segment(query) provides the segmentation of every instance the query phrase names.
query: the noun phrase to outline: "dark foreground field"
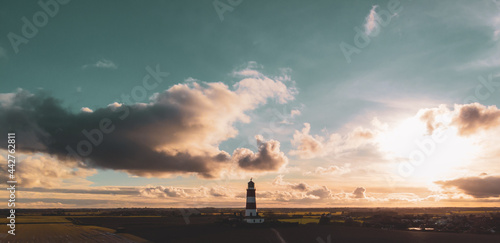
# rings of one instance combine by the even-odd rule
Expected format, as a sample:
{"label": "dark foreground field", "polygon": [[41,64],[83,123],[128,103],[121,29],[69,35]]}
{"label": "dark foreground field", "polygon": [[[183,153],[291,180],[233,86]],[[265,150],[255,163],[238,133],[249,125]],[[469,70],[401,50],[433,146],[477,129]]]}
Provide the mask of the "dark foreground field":
{"label": "dark foreground field", "polygon": [[[211,208],[189,209],[158,209],[140,208],[125,209],[24,209],[16,217],[16,236],[7,234],[7,218],[0,218],[0,242],[104,242],[108,243],[119,242],[143,242],[222,243],[226,242],[233,243],[293,243],[382,242],[402,242],[406,243],[419,242],[487,242],[500,242],[500,209],[496,208],[400,208],[396,209],[384,208],[322,208],[300,209],[285,208],[277,209],[262,209],[261,213],[266,219],[266,224],[252,225],[241,223],[241,209],[223,209]],[[418,227],[435,231],[407,231],[411,227]],[[7,216],[7,210],[2,211]]]}
{"label": "dark foreground field", "polygon": [[252,243],[258,242],[281,243],[285,242],[290,243],[316,242],[320,243],[347,242],[403,242],[407,243],[418,242],[496,242],[500,242],[500,235],[490,235],[435,232],[420,232],[376,229],[372,228],[309,224],[307,225],[283,226],[237,227],[213,223],[207,223],[208,218],[192,218],[189,223],[184,222],[182,218],[175,219],[162,217],[86,217],[78,219],[81,224],[94,225],[116,229],[120,232],[132,234],[153,242],[191,242],[195,243],[206,242],[221,243],[225,242]]}
{"label": "dark foreground field", "polygon": [[17,219],[16,224],[16,235],[11,235],[7,233],[8,227],[5,220],[2,220],[0,227],[0,243],[20,243],[29,242],[56,243],[79,242],[93,242],[122,243],[145,242],[147,241],[129,234],[119,233],[112,229],[90,225],[75,225],[64,217],[58,216],[24,216]]}

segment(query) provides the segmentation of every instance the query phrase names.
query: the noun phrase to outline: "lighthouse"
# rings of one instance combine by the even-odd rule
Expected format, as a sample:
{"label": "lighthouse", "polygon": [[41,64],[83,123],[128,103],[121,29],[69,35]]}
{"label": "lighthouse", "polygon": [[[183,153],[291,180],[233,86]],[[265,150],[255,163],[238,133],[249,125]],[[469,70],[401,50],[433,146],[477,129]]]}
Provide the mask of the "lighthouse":
{"label": "lighthouse", "polygon": [[255,183],[254,183],[251,178],[248,183],[247,194],[246,204],[245,217],[245,221],[248,223],[262,223],[264,222],[264,218],[260,217],[257,212],[256,204]]}

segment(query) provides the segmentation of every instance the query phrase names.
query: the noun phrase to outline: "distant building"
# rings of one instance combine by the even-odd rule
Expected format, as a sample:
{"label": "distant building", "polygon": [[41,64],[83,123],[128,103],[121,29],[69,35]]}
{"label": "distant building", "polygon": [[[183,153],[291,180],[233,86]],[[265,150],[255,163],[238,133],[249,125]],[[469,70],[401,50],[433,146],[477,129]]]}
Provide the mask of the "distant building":
{"label": "distant building", "polygon": [[244,220],[248,223],[262,223],[264,222],[264,218],[260,217],[258,214],[256,206],[256,202],[255,191],[256,191],[255,187],[255,183],[254,183],[251,178],[248,183],[247,194],[246,205],[245,216]]}

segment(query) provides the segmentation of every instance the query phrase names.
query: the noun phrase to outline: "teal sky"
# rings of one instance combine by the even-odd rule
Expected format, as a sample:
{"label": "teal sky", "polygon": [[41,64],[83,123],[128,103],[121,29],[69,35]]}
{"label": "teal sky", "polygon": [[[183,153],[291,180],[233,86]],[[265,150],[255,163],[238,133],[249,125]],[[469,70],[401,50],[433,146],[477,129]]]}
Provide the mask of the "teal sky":
{"label": "teal sky", "polygon": [[[17,54],[9,38],[9,32],[22,36],[23,16],[33,22],[33,16],[43,9],[34,1],[11,1],[2,3],[0,10],[0,93],[15,93],[19,88],[35,94],[41,90],[62,101],[64,106],[76,114],[84,107],[96,110],[121,99],[121,94],[129,94],[148,73],[145,68],[159,66],[162,71],[170,73],[166,80],[148,94],[160,93],[178,83],[189,83],[191,78],[203,82],[221,82],[231,86],[241,80],[233,72],[250,67],[269,77],[282,75],[284,69],[291,79],[286,85],[297,90],[294,99],[284,104],[272,100],[246,113],[252,120],[248,123],[234,122],[238,135],[220,143],[219,148],[230,153],[241,146],[256,151],[247,141],[268,125],[269,121],[287,116],[279,131],[263,135],[266,140],[275,139],[281,143],[281,150],[288,156],[290,172],[285,179],[310,181],[312,185],[322,180],[303,174],[319,166],[335,165],[344,168],[348,163],[353,171],[370,170],[355,157],[343,159],[338,157],[305,158],[289,153],[297,149],[292,143],[294,132],[302,130],[304,122],[311,124],[310,134],[324,135],[337,133],[345,135],[358,126],[369,127],[375,117],[392,128],[403,119],[415,116],[419,110],[446,104],[450,109],[455,104],[464,104],[467,97],[476,96],[476,87],[481,84],[479,77],[497,79],[500,75],[500,3],[491,0],[477,1],[433,1],[429,0],[373,1],[350,0],[342,1],[280,1],[244,0],[231,11],[224,12],[221,21],[212,0],[194,1],[72,1],[59,7],[59,9],[28,43],[19,44]],[[98,172],[85,178],[93,187],[162,185],[175,186],[199,186],[207,183],[193,175],[185,177],[161,178],[132,177],[125,172],[98,168]],[[371,9],[377,13],[388,12],[390,17],[385,26],[375,22],[378,35],[368,35],[369,41],[365,48],[356,47],[356,28],[366,33]],[[351,184],[342,184],[342,189],[351,191],[360,186],[369,186],[369,180],[360,175],[350,175]],[[483,106],[500,105],[500,96],[496,90],[480,90],[489,94],[487,98],[477,100]],[[346,58],[340,44],[344,43],[360,50]],[[270,184],[279,173],[260,174],[260,179]],[[397,5],[398,13],[390,13],[390,4]],[[299,110],[301,114],[291,117],[291,110]],[[246,178],[229,183],[242,183]]]}

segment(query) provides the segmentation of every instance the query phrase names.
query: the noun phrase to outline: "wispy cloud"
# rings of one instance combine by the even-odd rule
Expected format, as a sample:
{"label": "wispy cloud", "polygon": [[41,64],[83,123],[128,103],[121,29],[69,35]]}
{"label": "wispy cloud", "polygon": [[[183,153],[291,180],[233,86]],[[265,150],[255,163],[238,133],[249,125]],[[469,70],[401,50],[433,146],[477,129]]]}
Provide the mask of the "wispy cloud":
{"label": "wispy cloud", "polygon": [[304,173],[304,175],[330,175],[328,176],[335,175],[340,175],[345,174],[351,172],[349,163],[348,162],[345,166],[341,167],[334,165],[325,168],[323,167],[318,167],[313,171],[309,171]]}
{"label": "wispy cloud", "polygon": [[82,69],[93,68],[113,69],[117,69],[118,67],[118,65],[113,62],[113,61],[105,59],[102,59],[93,64],[86,64],[82,66]]}
{"label": "wispy cloud", "polygon": [[370,35],[373,31],[374,29],[379,27],[377,21],[378,16],[375,10],[379,6],[375,5],[371,8],[369,15],[365,18],[366,21],[364,25],[365,29],[365,33],[366,35]]}
{"label": "wispy cloud", "polygon": [[300,116],[301,115],[301,111],[299,110],[292,110],[291,112],[291,116],[290,114],[291,118],[292,118],[296,116]]}
{"label": "wispy cloud", "polygon": [[483,59],[477,60],[467,63],[464,65],[458,67],[457,69],[460,70],[476,69],[480,69],[491,68],[496,67],[500,65],[500,58],[496,57],[498,56],[494,56],[492,57],[487,57]]}
{"label": "wispy cloud", "polygon": [[337,133],[323,136],[310,134],[311,127],[309,123],[304,123],[304,128],[300,131],[296,129],[290,144],[295,148],[288,153],[291,155],[296,155],[303,159],[319,158],[329,156],[339,156],[348,154],[350,152],[354,152],[358,151],[363,147],[369,147],[370,144],[374,143],[374,137],[381,131],[366,129],[367,128],[358,127],[346,135],[342,135]]}

